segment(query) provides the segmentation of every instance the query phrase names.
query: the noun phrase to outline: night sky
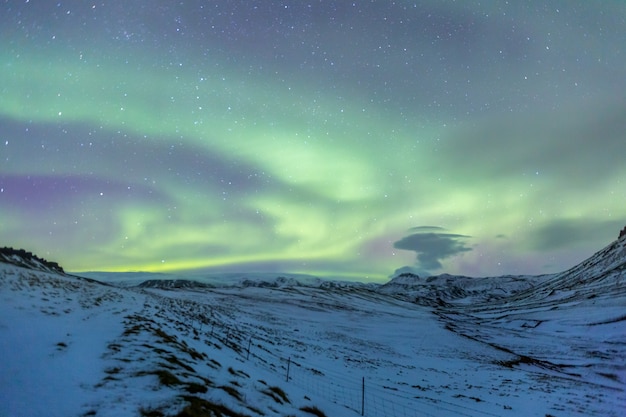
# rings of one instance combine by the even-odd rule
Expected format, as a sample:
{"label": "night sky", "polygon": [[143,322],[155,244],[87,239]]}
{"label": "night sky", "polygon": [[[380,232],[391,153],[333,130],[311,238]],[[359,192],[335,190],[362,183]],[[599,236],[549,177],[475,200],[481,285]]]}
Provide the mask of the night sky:
{"label": "night sky", "polygon": [[2,0],[0,10],[0,245],[28,249],[73,271],[99,270],[120,271],[284,271],[363,280],[383,280],[400,267],[423,274],[455,273],[474,276],[555,272],[568,268],[615,240],[626,219],[626,1],[493,1],[85,1]]}

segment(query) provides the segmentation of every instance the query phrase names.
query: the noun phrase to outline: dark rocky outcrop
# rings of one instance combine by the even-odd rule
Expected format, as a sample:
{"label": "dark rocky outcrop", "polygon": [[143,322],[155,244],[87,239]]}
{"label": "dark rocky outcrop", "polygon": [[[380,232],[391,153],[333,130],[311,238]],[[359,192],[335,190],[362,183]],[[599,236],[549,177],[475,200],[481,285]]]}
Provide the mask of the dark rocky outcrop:
{"label": "dark rocky outcrop", "polygon": [[63,268],[56,262],[47,261],[46,259],[38,257],[31,252],[21,249],[15,249],[11,247],[0,248],[0,262],[11,264],[22,267],[64,274]]}

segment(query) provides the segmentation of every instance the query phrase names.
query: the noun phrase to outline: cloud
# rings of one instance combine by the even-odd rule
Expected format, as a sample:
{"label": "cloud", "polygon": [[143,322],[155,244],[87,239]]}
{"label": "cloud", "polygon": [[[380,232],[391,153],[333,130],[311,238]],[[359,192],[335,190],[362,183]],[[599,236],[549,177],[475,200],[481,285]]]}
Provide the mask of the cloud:
{"label": "cloud", "polygon": [[412,232],[416,232],[420,233],[425,232],[438,232],[446,230],[442,227],[434,226],[418,226],[416,227],[411,228],[407,231]]}
{"label": "cloud", "polygon": [[464,240],[470,237],[465,235],[445,233],[443,228],[431,226],[421,226],[408,229],[413,233],[395,242],[393,246],[398,249],[413,251],[417,254],[415,269],[425,272],[433,270],[441,269],[443,260],[461,253],[473,250],[466,246]]}
{"label": "cloud", "polygon": [[[516,117],[506,116],[485,119],[482,123],[454,131],[441,143],[447,169],[453,169],[460,181],[475,182],[488,178],[490,182],[518,180],[520,173],[531,175],[540,174],[535,180],[547,181],[546,186],[555,183],[571,183],[579,187],[605,184],[607,179],[619,177],[624,173],[622,160],[626,150],[626,143],[623,139],[623,133],[626,129],[626,102],[622,99],[611,100],[607,97],[605,102],[572,106],[562,111],[542,114],[530,113]],[[550,186],[548,193],[554,189]]]}
{"label": "cloud", "polygon": [[529,245],[533,250],[544,251],[556,250],[566,248],[571,248],[590,241],[597,241],[601,242],[607,236],[613,235],[616,239],[623,222],[618,220],[605,221],[588,218],[578,218],[576,219],[558,219],[546,224],[541,227],[534,233],[530,237]]}

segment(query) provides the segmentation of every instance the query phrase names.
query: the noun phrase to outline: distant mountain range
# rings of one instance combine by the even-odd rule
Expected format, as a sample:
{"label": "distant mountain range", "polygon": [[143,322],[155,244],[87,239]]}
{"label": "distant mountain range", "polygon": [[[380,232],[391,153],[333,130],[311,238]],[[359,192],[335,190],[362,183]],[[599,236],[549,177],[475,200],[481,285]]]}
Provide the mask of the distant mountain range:
{"label": "distant mountain range", "polygon": [[[203,275],[196,273],[192,275],[137,272],[120,273],[94,272],[80,274],[85,277],[112,284],[145,288],[179,289],[184,288],[257,287],[271,288],[300,287],[335,289],[362,288],[401,298],[422,305],[432,306],[443,305],[477,305],[502,301],[508,303],[547,300],[558,300],[618,296],[623,296],[626,290],[622,281],[626,264],[626,227],[620,231],[618,239],[583,262],[561,273],[541,275],[510,275],[491,277],[473,277],[444,274],[424,278],[411,273],[400,273],[384,284],[328,280],[305,274],[265,273],[232,273]],[[63,269],[58,263],[45,260],[23,249],[0,248],[0,262],[42,271],[64,273]]]}

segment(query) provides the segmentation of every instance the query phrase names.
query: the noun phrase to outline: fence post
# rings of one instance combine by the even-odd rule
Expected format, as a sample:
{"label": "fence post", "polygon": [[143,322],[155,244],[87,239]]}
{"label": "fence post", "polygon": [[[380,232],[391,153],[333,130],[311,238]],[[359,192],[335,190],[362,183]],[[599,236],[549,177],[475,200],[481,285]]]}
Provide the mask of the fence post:
{"label": "fence post", "polygon": [[247,356],[246,360],[249,360],[250,353],[250,349],[252,340],[252,337],[250,337],[250,338],[247,350]]}
{"label": "fence post", "polygon": [[365,377],[362,377],[362,400],[361,415],[364,416],[364,412],[365,394]]}
{"label": "fence post", "polygon": [[290,381],[289,380],[290,363],[290,356],[288,359],[287,369],[286,378],[286,382]]}

